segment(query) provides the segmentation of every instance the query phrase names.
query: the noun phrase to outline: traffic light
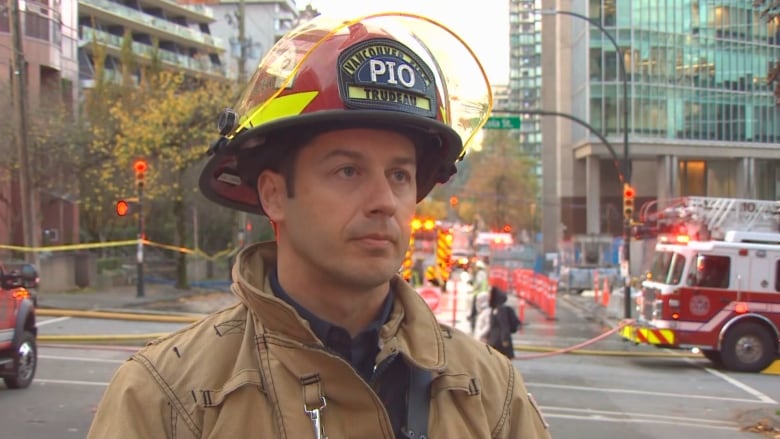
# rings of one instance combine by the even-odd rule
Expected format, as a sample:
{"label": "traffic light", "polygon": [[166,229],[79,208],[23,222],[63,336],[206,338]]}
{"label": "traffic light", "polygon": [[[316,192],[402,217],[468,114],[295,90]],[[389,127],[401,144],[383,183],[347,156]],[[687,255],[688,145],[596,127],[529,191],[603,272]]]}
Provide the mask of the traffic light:
{"label": "traffic light", "polygon": [[129,203],[125,200],[120,200],[116,202],[115,210],[118,216],[123,217],[127,215],[130,211],[130,207]]}
{"label": "traffic light", "polygon": [[623,194],[623,208],[624,218],[627,220],[631,220],[633,216],[634,210],[635,189],[628,183],[624,183]]}
{"label": "traffic light", "polygon": [[147,162],[143,159],[139,159],[134,162],[134,166],[136,186],[139,188],[142,188],[144,184],[144,179],[147,168]]}
{"label": "traffic light", "polygon": [[454,195],[450,197],[450,204],[452,208],[457,207],[459,200],[457,196]]}

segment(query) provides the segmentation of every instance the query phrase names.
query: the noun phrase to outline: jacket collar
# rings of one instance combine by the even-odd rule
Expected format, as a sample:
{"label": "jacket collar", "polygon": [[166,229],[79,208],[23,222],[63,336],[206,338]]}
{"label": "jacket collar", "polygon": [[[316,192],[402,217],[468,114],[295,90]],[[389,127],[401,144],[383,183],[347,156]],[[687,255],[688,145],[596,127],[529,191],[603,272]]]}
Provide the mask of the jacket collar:
{"label": "jacket collar", "polygon": [[[238,255],[232,270],[234,283],[231,288],[245,306],[255,314],[265,331],[291,338],[303,344],[322,344],[311,329],[309,323],[298,314],[294,308],[274,295],[270,286],[268,274],[274,269],[276,262],[276,242],[265,242],[251,245],[242,250]],[[423,299],[397,274],[390,282],[390,287],[395,293],[395,302],[389,318],[380,330],[380,353],[377,362],[381,361],[383,356],[398,352],[405,356],[409,362],[424,369],[441,370],[445,365],[445,355],[442,331],[437,320]]]}

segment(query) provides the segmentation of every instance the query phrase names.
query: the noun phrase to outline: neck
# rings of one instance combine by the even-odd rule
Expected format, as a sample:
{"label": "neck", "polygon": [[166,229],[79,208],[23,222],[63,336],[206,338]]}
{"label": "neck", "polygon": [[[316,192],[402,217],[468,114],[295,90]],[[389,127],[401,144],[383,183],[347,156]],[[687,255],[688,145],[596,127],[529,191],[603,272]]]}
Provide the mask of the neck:
{"label": "neck", "polygon": [[278,280],[285,292],[299,304],[315,315],[322,319],[347,330],[351,337],[354,337],[367,327],[376,317],[389,291],[389,283],[368,289],[357,289],[353,286],[338,284],[331,281],[315,280],[310,276],[304,276],[284,270],[277,266]]}

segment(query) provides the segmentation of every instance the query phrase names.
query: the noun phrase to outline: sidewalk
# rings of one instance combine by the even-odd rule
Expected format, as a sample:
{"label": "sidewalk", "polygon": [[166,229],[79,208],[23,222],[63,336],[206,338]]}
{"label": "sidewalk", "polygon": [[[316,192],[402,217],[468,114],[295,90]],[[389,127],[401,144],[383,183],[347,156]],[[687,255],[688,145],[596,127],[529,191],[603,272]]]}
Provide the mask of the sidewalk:
{"label": "sidewalk", "polygon": [[198,313],[209,313],[230,305],[237,300],[228,289],[218,288],[192,288],[184,290],[178,289],[171,285],[151,283],[144,284],[143,297],[138,297],[136,285],[114,287],[100,290],[86,289],[78,291],[58,292],[39,292],[38,307],[42,309],[59,309],[112,311],[119,310],[158,311]]}

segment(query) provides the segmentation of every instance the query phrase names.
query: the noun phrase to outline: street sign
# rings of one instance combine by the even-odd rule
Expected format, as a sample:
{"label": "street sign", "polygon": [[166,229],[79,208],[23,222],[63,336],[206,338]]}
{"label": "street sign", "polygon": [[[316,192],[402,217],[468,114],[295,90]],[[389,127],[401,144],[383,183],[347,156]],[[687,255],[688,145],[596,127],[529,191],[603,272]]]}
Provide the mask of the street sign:
{"label": "street sign", "polygon": [[429,306],[431,310],[435,312],[437,309],[440,301],[441,295],[440,290],[432,287],[423,286],[423,287],[418,288],[418,292]]}
{"label": "street sign", "polygon": [[519,116],[490,116],[487,121],[483,128],[484,129],[520,129],[521,125],[521,121]]}

